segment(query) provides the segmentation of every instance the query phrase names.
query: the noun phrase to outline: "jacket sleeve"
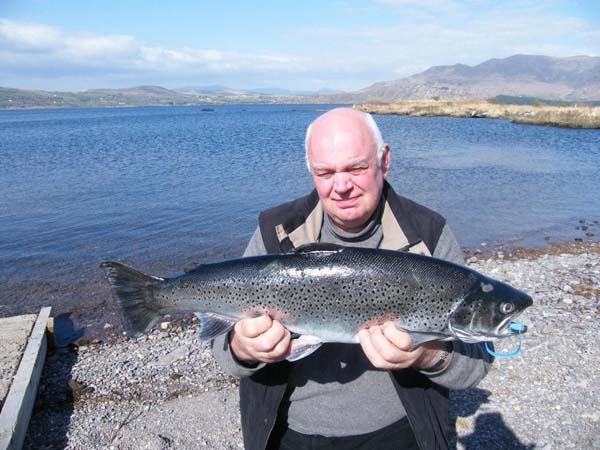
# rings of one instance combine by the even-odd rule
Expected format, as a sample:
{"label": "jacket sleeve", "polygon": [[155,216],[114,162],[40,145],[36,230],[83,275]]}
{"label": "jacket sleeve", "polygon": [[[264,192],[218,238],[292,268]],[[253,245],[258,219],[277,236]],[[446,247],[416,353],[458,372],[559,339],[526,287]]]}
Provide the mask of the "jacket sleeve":
{"label": "jacket sleeve", "polygon": [[447,223],[443,228],[434,250],[432,256],[441,259],[461,265],[465,264],[463,253],[453,233]]}
{"label": "jacket sleeve", "polygon": [[[460,341],[453,341],[452,359],[447,367],[441,371],[434,373],[421,371],[436,383],[450,389],[464,389],[476,386],[487,375],[494,358],[488,354],[483,343],[467,343]],[[465,264],[462,251],[456,239],[449,226],[445,224],[433,254],[434,257],[446,260],[461,265]]]}
{"label": "jacket sleeve", "polygon": [[[251,375],[266,365],[263,363],[250,367],[238,361],[231,352],[229,345],[229,332],[214,339],[211,343],[212,352],[215,359],[221,368],[233,376],[238,377],[242,377]],[[262,255],[267,253],[259,228],[257,228],[250,240],[243,255],[245,257]]]}

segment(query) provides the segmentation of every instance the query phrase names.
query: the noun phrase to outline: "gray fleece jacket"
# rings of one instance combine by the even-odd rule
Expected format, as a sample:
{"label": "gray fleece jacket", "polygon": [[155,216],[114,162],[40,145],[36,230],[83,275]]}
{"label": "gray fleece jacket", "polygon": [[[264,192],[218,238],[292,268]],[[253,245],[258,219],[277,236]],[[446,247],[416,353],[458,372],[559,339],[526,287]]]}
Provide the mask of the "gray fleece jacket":
{"label": "gray fleece jacket", "polygon": [[[295,363],[289,381],[289,394],[280,408],[280,421],[286,422],[291,429],[306,434],[318,434],[326,436],[345,436],[367,433],[380,429],[405,417],[406,413],[387,372],[373,367],[365,356],[360,347],[354,344],[324,344],[317,352]],[[468,344],[455,340],[450,363],[443,371],[435,373],[423,372],[434,382],[451,389],[462,389],[474,386],[488,373],[491,361],[482,344]],[[320,238],[320,242],[362,247],[377,248],[382,240],[382,230],[378,224],[369,224],[359,233],[346,233],[336,228],[325,216]],[[237,377],[247,376],[261,369],[264,363],[251,368],[239,363],[229,351],[227,335],[214,340],[213,353],[222,368]],[[450,228],[445,225],[432,256],[460,264],[464,264],[461,250]],[[267,253],[258,228],[248,243],[244,256],[255,256]]]}

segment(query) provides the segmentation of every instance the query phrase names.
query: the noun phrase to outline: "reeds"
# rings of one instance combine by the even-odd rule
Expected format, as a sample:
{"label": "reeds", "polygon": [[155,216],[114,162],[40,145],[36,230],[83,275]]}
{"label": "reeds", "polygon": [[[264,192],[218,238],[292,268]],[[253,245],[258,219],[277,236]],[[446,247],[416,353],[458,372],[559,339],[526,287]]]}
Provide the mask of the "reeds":
{"label": "reeds", "polygon": [[485,118],[506,119],[518,123],[573,128],[581,128],[600,129],[600,107],[580,106],[519,105],[501,104],[493,103],[483,100],[408,100],[390,103],[377,102],[354,106],[358,110],[378,114],[394,114],[416,116],[439,116]]}

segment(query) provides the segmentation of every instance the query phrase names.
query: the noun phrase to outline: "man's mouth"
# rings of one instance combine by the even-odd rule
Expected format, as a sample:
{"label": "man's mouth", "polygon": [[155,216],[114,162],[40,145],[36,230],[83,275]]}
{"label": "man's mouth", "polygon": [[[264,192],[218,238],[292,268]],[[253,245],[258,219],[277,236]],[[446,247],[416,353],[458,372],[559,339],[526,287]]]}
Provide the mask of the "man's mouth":
{"label": "man's mouth", "polygon": [[345,207],[349,207],[354,206],[357,202],[360,196],[356,196],[354,197],[339,199],[334,200],[338,206],[343,208]]}

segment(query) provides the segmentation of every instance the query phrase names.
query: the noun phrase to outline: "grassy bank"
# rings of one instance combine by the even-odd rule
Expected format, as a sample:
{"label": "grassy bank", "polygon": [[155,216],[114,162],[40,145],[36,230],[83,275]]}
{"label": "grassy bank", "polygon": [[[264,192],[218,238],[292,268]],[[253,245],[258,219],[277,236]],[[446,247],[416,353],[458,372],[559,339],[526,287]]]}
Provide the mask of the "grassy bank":
{"label": "grassy bank", "polygon": [[391,103],[368,103],[356,106],[358,110],[376,114],[392,114],[416,116],[440,116],[506,119],[518,123],[553,126],[571,128],[581,128],[600,129],[600,107],[578,106],[520,105],[498,104],[482,100],[408,100]]}

